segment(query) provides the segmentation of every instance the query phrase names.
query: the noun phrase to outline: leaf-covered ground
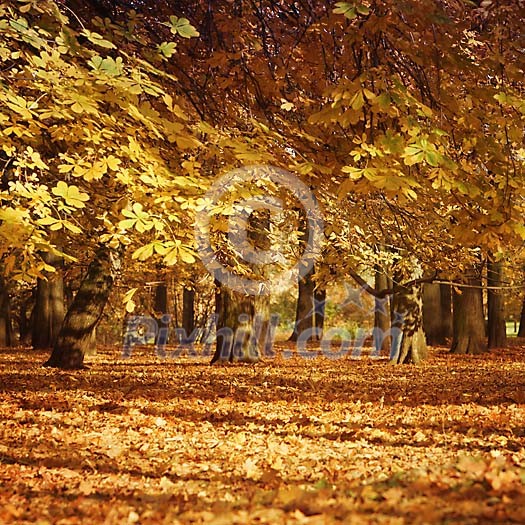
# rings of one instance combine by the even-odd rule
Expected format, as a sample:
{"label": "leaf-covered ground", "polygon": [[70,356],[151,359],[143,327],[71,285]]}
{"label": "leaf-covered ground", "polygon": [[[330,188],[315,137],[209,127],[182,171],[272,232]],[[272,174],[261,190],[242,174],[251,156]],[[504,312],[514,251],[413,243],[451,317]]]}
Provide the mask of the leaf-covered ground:
{"label": "leaf-covered ground", "polygon": [[102,349],[89,360],[90,370],[63,372],[40,367],[47,355],[26,350],[0,350],[0,523],[215,524],[332,524],[525,523],[525,348],[518,346],[478,357],[451,356],[444,350],[434,350],[429,361],[419,367],[391,367],[383,359],[276,359],[257,365],[210,366],[199,360],[158,361],[152,349],[135,350],[130,360],[121,359],[119,348]]}

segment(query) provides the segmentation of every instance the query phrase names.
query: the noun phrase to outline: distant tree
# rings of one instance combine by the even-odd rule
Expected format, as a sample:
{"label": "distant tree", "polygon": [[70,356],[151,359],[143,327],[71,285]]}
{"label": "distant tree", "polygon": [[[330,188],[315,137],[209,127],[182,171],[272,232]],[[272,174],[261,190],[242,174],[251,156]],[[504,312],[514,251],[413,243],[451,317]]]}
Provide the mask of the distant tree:
{"label": "distant tree", "polygon": [[4,279],[0,274],[0,346],[10,346],[14,343],[13,336],[10,300],[10,296],[8,287]]}
{"label": "distant tree", "polygon": [[506,324],[503,292],[501,289],[503,277],[503,261],[493,261],[489,259],[487,262],[487,315],[488,323],[487,327],[488,337],[488,348],[501,348],[505,347],[507,343],[506,330]]}
{"label": "distant tree", "polygon": [[519,328],[518,333],[518,337],[525,337],[525,297],[524,297],[521,311]]}
{"label": "distant tree", "polygon": [[61,266],[62,258],[57,256],[50,252],[43,253],[43,259],[50,267],[54,269],[54,273],[46,272],[45,278],[38,278],[35,293],[35,302],[31,319],[32,339],[31,343],[34,349],[48,349],[53,347],[60,330],[65,314],[63,274]]}

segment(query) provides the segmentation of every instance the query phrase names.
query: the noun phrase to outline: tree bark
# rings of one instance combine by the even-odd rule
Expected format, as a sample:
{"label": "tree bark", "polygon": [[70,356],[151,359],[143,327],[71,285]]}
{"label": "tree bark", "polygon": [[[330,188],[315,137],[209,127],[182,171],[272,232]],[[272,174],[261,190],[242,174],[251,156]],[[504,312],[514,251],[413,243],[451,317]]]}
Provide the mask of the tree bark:
{"label": "tree bark", "polygon": [[440,284],[440,300],[441,310],[442,332],[444,338],[443,343],[444,344],[453,337],[453,325],[452,302],[452,289],[451,285],[447,284]]}
{"label": "tree bark", "polygon": [[30,346],[32,337],[32,313],[34,305],[34,298],[36,290],[34,290],[21,299],[18,315],[19,341],[22,346]]}
{"label": "tree bark", "polygon": [[182,326],[188,336],[192,333],[195,327],[195,290],[191,288],[184,287],[183,292],[183,298],[182,321]]}
{"label": "tree bark", "polygon": [[524,297],[521,311],[519,328],[517,336],[520,337],[525,337],[525,297]]}
{"label": "tree bark", "polygon": [[485,324],[484,320],[481,283],[481,277],[469,276],[465,278],[465,284],[472,287],[455,290],[453,294],[453,308],[454,334],[451,347],[451,352],[461,354],[477,354],[487,351],[487,346],[485,332]]}
{"label": "tree bark", "polygon": [[9,291],[7,286],[3,277],[0,277],[0,346],[5,347],[12,346],[14,342],[12,329],[11,308]]}
{"label": "tree bark", "polygon": [[490,287],[499,287],[502,285],[503,273],[503,266],[502,262],[494,262],[489,260],[487,263],[487,280],[488,288],[487,303],[488,325],[488,348],[504,348],[507,344],[505,315],[504,306],[504,299],[502,291]]}
{"label": "tree bark", "polygon": [[168,342],[169,327],[168,304],[168,288],[165,282],[163,282],[156,285],[154,299],[154,317],[157,323],[158,328],[155,337],[155,344],[157,344],[161,336],[164,345]]}
{"label": "tree bark", "polygon": [[216,296],[217,336],[215,353],[210,363],[229,361],[255,362],[260,359],[259,350],[251,336],[252,326],[255,315],[255,297],[232,290],[227,284],[227,280],[223,278],[220,282],[216,282]]}
{"label": "tree bark", "polygon": [[65,313],[64,298],[64,288],[63,275],[61,270],[62,262],[61,258],[47,251],[43,256],[44,261],[55,268],[56,272],[48,272],[45,279],[38,279],[36,288],[35,301],[32,320],[32,345],[34,349],[45,349],[52,348],[55,342],[63,322]]}
{"label": "tree bark", "polygon": [[314,320],[314,324],[316,332],[318,339],[321,339],[323,334],[325,317],[326,297],[326,286],[318,284],[314,291],[314,301],[315,305]]}
{"label": "tree bark", "polygon": [[314,333],[315,302],[314,301],[315,283],[313,279],[314,270],[313,268],[298,280],[298,295],[296,309],[296,314],[293,333],[288,340],[296,342],[302,334],[308,341],[317,339]]}
{"label": "tree bark", "polygon": [[392,346],[390,356],[391,363],[396,364],[412,363],[417,364],[427,358],[427,349],[425,340],[425,336],[422,325],[423,321],[422,310],[422,285],[415,285],[408,287],[396,285],[394,291],[392,302],[393,319],[392,326]]}
{"label": "tree bark", "polygon": [[[229,277],[228,272],[216,276],[216,322],[217,332],[215,352],[210,364],[220,361],[255,363],[260,360],[262,352],[265,348],[270,327],[269,312],[269,295],[249,295],[233,289],[228,285]],[[248,219],[248,240],[255,249],[266,251],[271,247],[268,232],[270,218],[269,209],[260,209],[251,213]],[[264,265],[252,262],[250,266],[256,281],[260,278],[262,282],[266,280],[265,269]]]}
{"label": "tree bark", "polygon": [[423,286],[423,326],[426,337],[427,344],[432,345],[440,345],[445,343],[445,335],[443,332],[441,294],[440,284],[428,283]]}
{"label": "tree bark", "polygon": [[[381,298],[374,298],[375,303],[374,314],[374,328],[373,335],[374,347],[376,355],[380,354],[382,350],[386,351],[390,351],[390,329],[391,327],[390,316],[387,297]],[[376,290],[383,290],[388,288],[389,286],[388,278],[385,272],[378,268],[375,269],[375,284],[374,286]]]}
{"label": "tree bark", "polygon": [[83,362],[86,351],[91,341],[92,334],[102,315],[112,287],[118,263],[114,252],[109,247],[102,245],[98,249],[91,263],[76,295],[68,310],[61,329],[53,348],[52,354],[44,366],[66,369],[79,369],[84,368]]}

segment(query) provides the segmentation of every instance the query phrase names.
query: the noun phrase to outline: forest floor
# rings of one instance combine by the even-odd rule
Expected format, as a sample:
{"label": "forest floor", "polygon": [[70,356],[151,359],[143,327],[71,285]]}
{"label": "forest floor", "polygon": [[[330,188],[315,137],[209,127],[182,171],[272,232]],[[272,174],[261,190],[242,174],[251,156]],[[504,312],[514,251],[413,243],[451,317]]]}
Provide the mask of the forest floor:
{"label": "forest floor", "polygon": [[130,359],[122,359],[119,348],[103,348],[87,360],[88,370],[67,372],[40,367],[48,355],[24,349],[0,349],[0,523],[77,524],[288,524],[446,524],[525,523],[525,346],[515,346],[480,356],[452,356],[444,349],[432,349],[430,359],[421,366],[391,366],[383,359],[276,358],[256,365],[223,365],[211,367],[199,358],[158,359],[153,348],[135,349]]}

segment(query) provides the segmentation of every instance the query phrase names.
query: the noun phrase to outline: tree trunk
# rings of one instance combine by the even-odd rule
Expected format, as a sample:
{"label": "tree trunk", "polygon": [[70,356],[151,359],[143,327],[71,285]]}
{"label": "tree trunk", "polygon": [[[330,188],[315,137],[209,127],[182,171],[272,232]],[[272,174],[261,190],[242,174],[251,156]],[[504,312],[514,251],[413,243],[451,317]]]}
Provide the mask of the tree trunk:
{"label": "tree trunk", "polygon": [[[390,336],[389,338],[391,324],[387,297],[383,298],[374,298],[375,305],[374,308],[374,320],[373,341],[375,354],[379,355],[382,350],[389,352],[390,348]],[[375,275],[375,281],[374,285],[375,289],[379,291],[387,289],[389,287],[388,278],[385,272],[376,266]]]}
{"label": "tree trunk", "polygon": [[156,285],[155,290],[154,303],[155,317],[161,317],[168,312],[168,293],[166,283],[163,282]]}
{"label": "tree trunk", "polygon": [[216,282],[216,299],[217,332],[216,349],[211,363],[228,361],[255,362],[259,360],[260,356],[258,347],[251,336],[252,327],[255,315],[255,297],[232,290],[223,279],[223,282]]}
{"label": "tree trunk", "polygon": [[432,345],[440,345],[445,343],[445,335],[443,332],[441,294],[440,284],[426,283],[423,287],[423,326],[426,337],[427,344]]}
{"label": "tree trunk", "polygon": [[442,332],[444,340],[443,343],[444,344],[453,337],[453,326],[452,303],[452,289],[451,285],[447,284],[440,284],[440,300],[441,310]]}
{"label": "tree trunk", "polygon": [[488,286],[487,303],[488,325],[488,348],[503,348],[507,345],[506,328],[506,324],[504,306],[504,299],[502,291],[490,288],[502,286],[503,270],[503,266],[502,262],[497,262],[487,261],[487,282]]}
{"label": "tree trunk", "polygon": [[317,285],[314,291],[314,302],[315,306],[314,319],[314,325],[316,334],[318,339],[321,339],[323,334],[325,317],[326,297],[326,287],[323,285]]}
{"label": "tree trunk", "polygon": [[97,251],[93,260],[89,266],[87,272],[73,301],[67,312],[65,319],[52,351],[51,355],[45,366],[55,367],[65,369],[80,369],[84,367],[83,362],[87,348],[91,342],[92,333],[101,317],[112,287],[118,262],[113,251],[108,246],[100,246]]}
{"label": "tree trunk", "polygon": [[525,337],[525,297],[524,297],[522,305],[521,313],[520,318],[520,323],[518,332],[517,336],[520,337]]}
{"label": "tree trunk", "polygon": [[34,293],[32,292],[26,295],[28,296],[22,298],[18,315],[19,339],[20,344],[24,346],[28,346],[31,344],[32,332],[31,328],[32,324],[32,314],[34,298]]}
{"label": "tree trunk", "polygon": [[184,287],[183,292],[183,299],[182,322],[182,326],[188,336],[192,333],[195,327],[195,290],[191,288]]}
{"label": "tree trunk", "polygon": [[[227,272],[216,276],[216,323],[217,331],[215,352],[210,364],[220,361],[234,361],[252,363],[259,361],[262,353],[266,348],[270,331],[269,308],[269,295],[250,295],[235,290],[228,286],[229,275]],[[269,210],[265,209],[252,211],[247,222],[247,239],[256,250],[267,251],[270,247],[268,232],[270,217]],[[260,277],[261,282],[267,279],[264,265],[251,261],[250,266],[255,278],[256,283]]]}
{"label": "tree trunk", "polygon": [[390,356],[391,363],[396,364],[412,363],[418,364],[423,360],[427,358],[427,349],[425,339],[425,335],[422,326],[423,321],[422,316],[422,289],[421,285],[409,286],[411,287],[399,286],[395,286],[392,302],[393,319],[392,324],[392,346]]}
{"label": "tree trunk", "polygon": [[482,298],[481,278],[470,276],[465,279],[466,285],[474,287],[464,288],[453,292],[453,308],[454,334],[451,349],[451,353],[466,354],[478,354],[487,350]]}
{"label": "tree trunk", "polygon": [[315,304],[314,299],[315,283],[313,279],[314,270],[313,268],[302,277],[299,278],[298,285],[298,295],[296,309],[296,315],[294,329],[290,337],[289,341],[298,341],[299,337],[304,341],[316,340],[314,328]]}
{"label": "tree trunk", "polygon": [[153,309],[154,307],[154,317],[157,323],[157,330],[155,336],[155,344],[158,344],[160,338],[162,346],[168,343],[169,325],[170,319],[168,313],[168,288],[165,282],[163,282],[156,285],[155,289],[154,302]]}
{"label": "tree trunk", "polygon": [[0,347],[12,346],[14,342],[13,338],[10,299],[9,291],[7,286],[3,277],[0,277]]}
{"label": "tree trunk", "polygon": [[55,342],[63,322],[65,313],[64,300],[64,288],[63,277],[61,269],[63,259],[47,251],[43,256],[44,261],[55,268],[56,272],[50,272],[46,274],[46,279],[38,279],[36,290],[32,322],[32,345],[34,349],[45,349],[52,348]]}

